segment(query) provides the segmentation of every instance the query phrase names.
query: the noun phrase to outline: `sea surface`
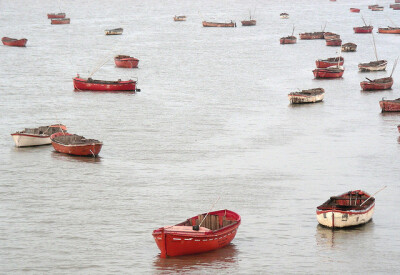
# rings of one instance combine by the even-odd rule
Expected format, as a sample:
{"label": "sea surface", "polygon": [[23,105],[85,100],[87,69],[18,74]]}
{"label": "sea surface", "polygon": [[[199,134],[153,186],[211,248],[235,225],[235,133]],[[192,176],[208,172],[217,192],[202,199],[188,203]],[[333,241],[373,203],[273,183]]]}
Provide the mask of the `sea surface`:
{"label": "sea surface", "polygon": [[[165,274],[178,272],[201,274],[396,274],[400,269],[399,199],[400,193],[400,139],[396,127],[400,122],[400,114],[381,113],[379,103],[382,98],[393,99],[400,97],[400,67],[393,74],[395,82],[391,91],[361,92],[359,81],[388,76],[400,51],[400,35],[378,34],[377,28],[400,23],[400,11],[389,9],[390,0],[378,2],[386,8],[381,13],[367,10],[368,2],[361,0],[332,2],[327,0],[265,1],[213,0],[51,1],[4,0],[0,2],[0,36],[29,39],[26,48],[0,46],[0,274]],[[208,211],[217,200],[214,210],[229,209],[241,215],[242,223],[231,245],[213,252],[190,256],[162,259],[151,234],[153,230]],[[376,209],[372,222],[356,229],[334,231],[318,226],[314,209],[331,196],[358,189],[373,193],[384,186],[388,187],[376,196]],[[73,157],[55,152],[51,145],[31,148],[15,148],[10,134],[23,128],[64,123],[69,132],[100,140],[105,144],[98,158]],[[300,41],[293,45],[279,45],[279,38],[292,34],[294,25],[294,34],[324,30],[339,33],[343,41],[357,43],[357,52],[343,53],[345,72],[342,79],[317,80],[312,77],[316,59],[339,56],[339,47],[327,47],[324,40]],[[74,92],[72,79],[77,75],[109,80],[137,78],[141,93],[115,93]],[[373,26],[378,58],[388,60],[387,72],[358,73],[357,63],[375,60],[372,34],[353,34],[353,26],[363,26],[361,15]],[[318,104],[290,106],[287,94],[294,91],[318,87],[326,89],[325,100]],[[112,59],[117,54],[131,55],[140,59],[139,69],[116,68]],[[51,25],[46,13],[64,11],[71,20],[71,25]],[[225,22],[236,20],[237,28],[202,28],[201,20]],[[253,27],[242,27],[239,21],[249,17],[249,11],[258,23]],[[124,27],[122,36],[104,36],[104,29]],[[173,15],[187,15],[187,22],[173,22]],[[290,13],[290,20],[279,19],[280,12]],[[361,14],[350,13],[351,6],[361,8]]]}

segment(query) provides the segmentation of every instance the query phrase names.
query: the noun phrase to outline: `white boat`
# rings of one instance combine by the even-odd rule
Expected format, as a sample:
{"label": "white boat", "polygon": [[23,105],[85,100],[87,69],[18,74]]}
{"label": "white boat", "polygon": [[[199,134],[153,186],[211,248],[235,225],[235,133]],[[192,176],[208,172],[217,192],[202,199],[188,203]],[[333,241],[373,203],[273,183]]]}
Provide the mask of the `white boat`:
{"label": "white boat", "polygon": [[323,88],[314,88],[316,89],[303,90],[299,92],[293,92],[289,94],[288,95],[290,103],[293,104],[312,103],[319,102],[323,101],[325,92]]}
{"label": "white boat", "polygon": [[367,223],[371,220],[374,212],[375,202],[375,198],[371,196],[367,193],[361,190],[356,190],[354,191],[350,191],[338,196],[330,197],[330,199],[321,205],[317,207],[316,212],[318,221],[321,225],[332,228],[339,228],[355,226]]}
{"label": "white boat", "polygon": [[122,35],[123,31],[123,28],[118,28],[114,29],[109,29],[105,30],[105,34],[108,35]]}
{"label": "white boat", "polygon": [[66,127],[61,124],[54,124],[56,125],[45,126],[41,126],[37,128],[25,128],[24,130],[16,132],[11,135],[17,147],[37,146],[42,145],[46,145],[51,144],[50,136],[55,133],[59,132],[66,131]]}
{"label": "white boat", "polygon": [[288,19],[289,18],[289,14],[287,13],[281,13],[280,16],[281,19]]}
{"label": "white boat", "polygon": [[367,63],[362,63],[358,64],[359,71],[363,72],[378,71],[382,71],[386,70],[387,62],[386,60],[380,60],[376,61],[372,61]]}

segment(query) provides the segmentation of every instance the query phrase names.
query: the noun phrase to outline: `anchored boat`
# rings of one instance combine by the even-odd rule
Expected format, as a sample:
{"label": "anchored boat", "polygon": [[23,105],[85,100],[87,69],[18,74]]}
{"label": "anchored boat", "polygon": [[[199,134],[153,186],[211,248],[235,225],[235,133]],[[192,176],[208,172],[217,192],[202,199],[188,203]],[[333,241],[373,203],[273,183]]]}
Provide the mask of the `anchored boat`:
{"label": "anchored boat", "polygon": [[229,244],[234,239],[241,221],[241,216],[231,210],[219,210],[192,217],[181,223],[171,226],[167,226],[154,230],[152,234],[158,247],[161,252],[161,257],[174,256],[202,253],[221,248]]}
{"label": "anchored boat", "polygon": [[372,80],[368,78],[365,78],[369,81],[364,81],[360,82],[360,87],[361,85],[362,90],[366,91],[375,90],[384,90],[391,89],[391,88],[393,84],[393,78],[391,77],[384,77],[386,78],[381,78]]}
{"label": "anchored boat", "polygon": [[317,68],[313,70],[314,77],[317,78],[341,78],[344,72],[344,68],[340,66],[330,66],[332,67],[322,68]]}
{"label": "anchored boat", "polygon": [[317,219],[320,224],[327,227],[336,228],[349,227],[364,224],[370,221],[374,212],[375,202],[375,198],[364,191],[360,190],[356,190],[347,192],[338,196],[334,196],[321,205],[316,208]]}
{"label": "anchored boat", "polygon": [[347,42],[349,43],[342,44],[341,48],[342,52],[355,52],[357,48],[357,45],[355,43]]}
{"label": "anchored boat", "polygon": [[78,75],[73,78],[73,83],[75,90],[81,90],[98,91],[119,92],[117,91],[131,92],[140,91],[136,87],[137,81],[133,80],[121,81],[123,80],[113,81],[99,80],[95,80],[90,77],[86,79],[82,78]]}
{"label": "anchored boat", "polygon": [[25,47],[27,42],[27,39],[24,38],[20,39],[16,39],[7,37],[3,37],[2,39],[2,43],[7,46]]}
{"label": "anchored boat", "polygon": [[313,89],[303,90],[299,92],[293,92],[287,95],[291,104],[313,103],[314,103],[323,101],[325,92],[323,88],[315,88]]}
{"label": "anchored boat", "polygon": [[59,18],[65,18],[66,16],[66,14],[64,13],[51,13],[47,14],[48,19]]}
{"label": "anchored boat", "polygon": [[51,144],[50,136],[55,133],[62,132],[67,130],[66,126],[61,124],[55,124],[47,126],[42,126],[35,128],[26,128],[22,131],[18,131],[12,134],[11,135],[15,143],[16,147],[25,147],[32,146],[47,145]]}
{"label": "anchored boat", "polygon": [[211,22],[203,21],[202,23],[203,27],[236,27],[236,23],[231,20],[231,22],[229,23],[225,23]]}
{"label": "anchored boat", "polygon": [[63,153],[80,156],[87,156],[96,157],[99,153],[102,147],[103,143],[97,140],[93,139],[86,139],[85,137],[73,134],[63,132],[59,132],[61,133],[56,133],[50,136],[51,143],[56,151]]}
{"label": "anchored boat", "polygon": [[123,31],[123,28],[116,28],[114,29],[109,29],[105,30],[105,35],[122,35]]}
{"label": "anchored boat", "polygon": [[124,55],[118,55],[114,57],[115,66],[116,65],[117,67],[126,68],[136,68],[138,67],[139,59],[130,56]]}
{"label": "anchored boat", "polygon": [[316,67],[319,68],[325,68],[337,65],[342,66],[343,66],[344,62],[344,58],[342,57],[333,57],[335,58],[320,59],[316,60]]}

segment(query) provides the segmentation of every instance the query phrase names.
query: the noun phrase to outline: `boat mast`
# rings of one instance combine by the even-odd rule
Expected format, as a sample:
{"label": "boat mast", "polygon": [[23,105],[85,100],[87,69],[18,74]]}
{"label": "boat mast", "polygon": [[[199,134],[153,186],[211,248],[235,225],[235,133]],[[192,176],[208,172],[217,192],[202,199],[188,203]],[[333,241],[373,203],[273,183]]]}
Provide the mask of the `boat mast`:
{"label": "boat mast", "polygon": [[378,57],[376,47],[374,36],[373,32],[371,32],[373,40],[373,43],[375,55],[377,62],[379,60]]}
{"label": "boat mast", "polygon": [[392,69],[392,71],[390,75],[391,78],[392,76],[394,71],[397,65],[397,64],[399,57],[396,58],[398,59],[396,59]]}

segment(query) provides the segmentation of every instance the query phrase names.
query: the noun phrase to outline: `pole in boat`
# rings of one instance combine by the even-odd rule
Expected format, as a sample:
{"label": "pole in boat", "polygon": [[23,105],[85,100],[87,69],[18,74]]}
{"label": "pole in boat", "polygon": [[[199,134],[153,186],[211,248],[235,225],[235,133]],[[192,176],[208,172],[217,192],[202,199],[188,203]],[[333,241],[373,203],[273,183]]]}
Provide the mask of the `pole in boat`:
{"label": "pole in boat", "polygon": [[376,192],[371,196],[367,199],[361,204],[359,205],[361,206],[366,203],[369,199],[373,197],[378,193],[386,188],[388,186],[385,186]]}
{"label": "pole in boat", "polygon": [[392,76],[394,71],[397,65],[397,64],[399,57],[396,58],[398,59],[396,59],[392,69],[392,71],[390,75],[391,78]]}
{"label": "pole in boat", "polygon": [[367,25],[362,15],[361,17],[362,21],[363,21],[365,26],[367,26]]}
{"label": "pole in boat", "polygon": [[295,35],[294,34],[295,26],[293,23],[293,28],[291,36]]}
{"label": "pole in boat", "polygon": [[376,47],[375,41],[374,37],[373,32],[371,32],[373,40],[373,43],[375,55],[377,61],[378,61],[378,57]]}
{"label": "pole in boat", "polygon": [[207,213],[203,219],[199,224],[200,225],[195,225],[193,226],[193,230],[199,231],[197,230],[199,230],[201,225],[204,221],[208,215],[214,207],[221,197],[220,195],[218,198],[211,207],[209,211]]}

